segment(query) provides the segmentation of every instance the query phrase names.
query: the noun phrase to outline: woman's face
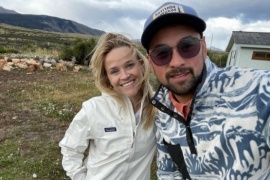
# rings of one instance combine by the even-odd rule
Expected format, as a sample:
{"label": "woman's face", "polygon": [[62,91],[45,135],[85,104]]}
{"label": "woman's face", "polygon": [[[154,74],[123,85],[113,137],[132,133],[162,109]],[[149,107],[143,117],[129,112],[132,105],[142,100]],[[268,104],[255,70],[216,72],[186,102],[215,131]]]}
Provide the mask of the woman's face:
{"label": "woman's face", "polygon": [[130,48],[126,46],[121,47],[115,48],[110,51],[105,58],[105,69],[110,83],[114,90],[120,94],[125,96],[131,99],[132,100],[140,99],[141,97],[140,91],[141,87],[142,78],[143,78],[142,66],[138,59],[135,57],[134,53],[132,53]]}

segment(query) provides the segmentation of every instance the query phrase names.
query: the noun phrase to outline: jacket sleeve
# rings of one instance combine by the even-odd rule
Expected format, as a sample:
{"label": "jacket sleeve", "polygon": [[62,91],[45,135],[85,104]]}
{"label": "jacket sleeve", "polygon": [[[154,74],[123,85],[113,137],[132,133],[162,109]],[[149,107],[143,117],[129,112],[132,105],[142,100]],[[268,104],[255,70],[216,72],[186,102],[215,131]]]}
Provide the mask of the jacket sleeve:
{"label": "jacket sleeve", "polygon": [[84,158],[85,160],[84,153],[87,148],[88,148],[89,144],[89,133],[91,128],[90,121],[87,115],[85,108],[83,107],[76,115],[72,121],[64,136],[64,138],[60,141],[59,145],[61,148],[61,152],[63,156],[62,163],[63,168],[66,172],[67,176],[68,176],[73,180],[84,180],[85,178],[87,169],[83,162]]}
{"label": "jacket sleeve", "polygon": [[182,177],[177,169],[177,168],[172,159],[167,149],[165,143],[164,145],[162,133],[159,126],[160,126],[159,122],[160,121],[156,120],[157,129],[156,131],[157,149],[157,176],[159,180],[175,180],[182,179]]}
{"label": "jacket sleeve", "polygon": [[265,75],[260,82],[260,85],[258,98],[259,100],[257,104],[257,108],[259,113],[259,118],[266,122],[265,125],[263,133],[266,140],[268,146],[270,147],[270,73],[269,73]]}
{"label": "jacket sleeve", "polygon": [[267,144],[270,149],[270,115],[268,119],[269,120],[267,120],[265,128],[264,127],[264,132],[263,132],[266,139]]}

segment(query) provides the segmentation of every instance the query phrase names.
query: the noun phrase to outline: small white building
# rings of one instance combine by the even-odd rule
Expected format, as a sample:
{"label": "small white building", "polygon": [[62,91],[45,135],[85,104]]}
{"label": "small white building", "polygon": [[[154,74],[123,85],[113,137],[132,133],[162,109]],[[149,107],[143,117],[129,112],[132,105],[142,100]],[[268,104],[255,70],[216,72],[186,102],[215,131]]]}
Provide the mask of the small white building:
{"label": "small white building", "polygon": [[233,31],[228,45],[225,52],[229,52],[227,61],[226,66],[235,66],[251,68],[262,69],[270,70],[270,32],[249,32],[237,31]]}

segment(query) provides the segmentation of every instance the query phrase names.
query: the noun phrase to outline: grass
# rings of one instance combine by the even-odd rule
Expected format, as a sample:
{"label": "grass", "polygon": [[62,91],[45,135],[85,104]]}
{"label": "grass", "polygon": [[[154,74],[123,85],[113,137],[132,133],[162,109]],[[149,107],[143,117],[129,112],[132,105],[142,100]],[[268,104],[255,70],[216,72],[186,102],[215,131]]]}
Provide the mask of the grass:
{"label": "grass", "polygon": [[29,29],[0,23],[0,47],[2,46],[8,49],[13,49],[21,51],[25,53],[28,52],[28,53],[33,52],[39,53],[44,54],[42,53],[56,54],[64,47],[71,46],[76,39],[90,39],[95,37],[91,35],[72,33],[63,33],[46,31],[33,29]]}
{"label": "grass", "polygon": [[[67,128],[74,116],[79,110],[83,101],[100,94],[95,87],[89,70],[84,70],[74,73],[72,71],[64,72],[58,72],[54,70],[41,70],[29,75],[25,70],[16,70],[9,72],[0,70],[0,170],[0,180],[30,180],[34,179],[45,180],[60,180],[69,179],[63,170],[61,164],[61,156],[58,144],[62,138]],[[152,180],[156,179],[156,170],[155,161],[150,169],[152,169]]]}
{"label": "grass", "polygon": [[37,179],[68,179],[64,174],[62,169],[60,165],[60,161],[59,156],[55,154],[59,151],[58,147],[56,146],[56,142],[49,141],[47,144],[37,139],[30,140],[27,142],[23,140],[19,140],[15,141],[10,139],[5,141],[5,142],[1,143],[0,163],[1,171],[0,179],[6,180],[23,179],[33,179],[36,175]]}

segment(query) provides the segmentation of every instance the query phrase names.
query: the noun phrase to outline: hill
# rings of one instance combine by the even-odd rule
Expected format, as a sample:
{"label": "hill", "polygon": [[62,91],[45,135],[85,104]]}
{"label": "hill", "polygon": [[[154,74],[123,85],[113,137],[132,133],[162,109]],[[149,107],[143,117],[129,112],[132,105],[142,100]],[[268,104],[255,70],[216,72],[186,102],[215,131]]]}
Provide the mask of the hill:
{"label": "hill", "polygon": [[0,6],[0,52],[2,48],[8,49],[15,52],[35,51],[38,49],[53,51],[55,50],[58,51],[65,47],[70,46],[74,40],[79,39],[90,39],[94,37],[98,37],[106,32],[99,30],[90,28],[82,24],[69,20],[45,15],[41,15],[21,14],[13,10],[6,9]]}
{"label": "hill", "polygon": [[6,14],[4,13],[9,14],[19,14],[17,12],[13,10],[9,10],[4,8],[1,6],[0,7],[0,13]]}
{"label": "hill", "polygon": [[36,29],[50,31],[54,32],[71,33],[87,34],[91,35],[98,36],[105,33],[104,31],[99,30],[90,28],[84,25],[78,23],[74,21],[63,19],[61,18],[44,15],[15,14],[11,14],[1,13],[1,10],[0,13],[0,23],[8,24],[10,25],[22,27],[32,29]]}
{"label": "hill", "polygon": [[13,26],[5,24],[0,24],[0,47],[3,47],[9,49],[14,49],[23,52],[30,49],[34,49],[38,48],[50,50],[55,50],[57,51],[64,47],[70,46],[76,39],[88,39],[95,38],[98,36],[94,36],[85,34],[72,33],[50,32],[48,31],[31,29],[23,28],[17,26]]}

